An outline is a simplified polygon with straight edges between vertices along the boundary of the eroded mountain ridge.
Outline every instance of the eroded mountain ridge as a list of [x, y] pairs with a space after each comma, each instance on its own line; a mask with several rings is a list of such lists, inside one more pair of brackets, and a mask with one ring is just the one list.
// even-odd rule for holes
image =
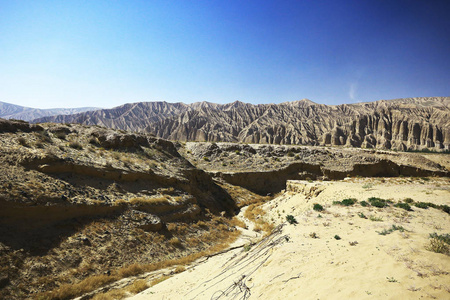
[[307, 99], [277, 104], [262, 104], [254, 105], [237, 101], [232, 103], [223, 105], [206, 102], [200, 102], [191, 104], [158, 102], [142, 102], [124, 105], [111, 109], [106, 109], [70, 115], [62, 115], [37, 119], [34, 122], [78, 123], [88, 125], [99, 125], [117, 129], [139, 132], [148, 132], [165, 139], [184, 141], [236, 142], [270, 144], [325, 145], [404, 150], [418, 150], [426, 148], [440, 151], [450, 149], [450, 97], [430, 97], [387, 100], [365, 103], [334, 105], [317, 104]]

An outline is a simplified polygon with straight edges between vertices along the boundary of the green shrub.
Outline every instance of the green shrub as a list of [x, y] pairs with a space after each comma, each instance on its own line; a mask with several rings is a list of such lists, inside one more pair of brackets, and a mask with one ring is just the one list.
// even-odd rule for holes
[[415, 201], [411, 198], [405, 198], [404, 201], [405, 203], [409, 203], [410, 204], [414, 202]]
[[360, 201], [360, 205], [364, 207], [368, 206], [370, 204], [368, 202], [364, 201]]
[[401, 208], [408, 211], [412, 211], [411, 206], [407, 203], [398, 203], [393, 206], [400, 208]]
[[322, 211], [324, 210], [323, 206], [317, 203], [316, 202], [313, 206], [313, 209], [316, 211]]
[[294, 216], [292, 215], [288, 215], [287, 214], [286, 219], [289, 224], [293, 224], [294, 225], [298, 224], [298, 223]]
[[357, 214], [359, 215], [358, 216], [361, 218], [367, 219], [367, 217], [361, 212]]
[[341, 238], [339, 235], [335, 235], [334, 237], [336, 240], [340, 240]]
[[448, 214], [450, 214], [450, 206], [446, 205], [440, 205], [439, 207], [440, 209]]
[[393, 226], [389, 229], [385, 229], [382, 231], [377, 233], [381, 235], [386, 235], [392, 233], [394, 231], [398, 231], [403, 232], [406, 230], [401, 226], [391, 225]]
[[350, 206], [356, 203], [357, 201], [357, 199], [353, 198], [347, 198], [349, 199], [345, 199], [341, 201], [333, 201], [333, 204], [338, 205], [346, 206]]
[[372, 183], [366, 183], [368, 184], [364, 184], [362, 187], [362, 188], [366, 189], [370, 189], [374, 186], [373, 185]]
[[372, 197], [368, 199], [369, 202], [372, 206], [380, 208], [383, 208], [388, 206], [389, 201], [387, 200], [375, 197]]
[[414, 207], [415, 206], [422, 209], [428, 209], [429, 206], [428, 205], [426, 202], [416, 202], [418, 203], [414, 203]]

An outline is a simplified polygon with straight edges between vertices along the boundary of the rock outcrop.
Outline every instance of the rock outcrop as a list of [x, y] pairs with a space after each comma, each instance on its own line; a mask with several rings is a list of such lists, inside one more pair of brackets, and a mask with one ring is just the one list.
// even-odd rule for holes
[[429, 97], [377, 101], [368, 103], [348, 104], [333, 106], [317, 104], [307, 99], [277, 104], [263, 104], [255, 105], [238, 102], [222, 105], [207, 102], [195, 103], [188, 105], [181, 103], [152, 102], [128, 104], [111, 109], [62, 116], [48, 117], [35, 120], [35, 122], [79, 123], [89, 125], [99, 125], [119, 129], [151, 133], [164, 139], [184, 141], [239, 142], [248, 143], [300, 145], [327, 145], [384, 149], [411, 150], [432, 149], [437, 151], [450, 150], [450, 97]]

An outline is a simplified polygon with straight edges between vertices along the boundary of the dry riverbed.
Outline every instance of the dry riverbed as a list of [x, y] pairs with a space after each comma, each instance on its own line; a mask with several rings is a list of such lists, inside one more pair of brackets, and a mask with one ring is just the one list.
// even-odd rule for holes
[[[449, 178], [388, 178], [382, 179], [353, 179], [331, 182], [289, 182], [287, 192], [262, 206], [267, 213], [266, 218], [277, 226], [273, 233], [251, 247], [249, 241], [239, 240], [249, 245], [198, 262], [179, 274], [165, 277], [163, 281], [136, 295], [131, 299], [230, 299], [234, 297], [241, 299], [407, 299], [415, 298], [442, 299], [450, 297], [450, 256], [434, 252], [430, 233], [443, 238], [449, 233], [450, 215], [443, 210], [445, 205], [450, 205]], [[386, 207], [380, 208], [370, 204], [369, 197], [375, 197], [386, 200]], [[355, 199], [356, 203], [346, 206], [335, 203], [346, 199]], [[414, 206], [420, 203], [434, 203], [435, 207], [421, 208]], [[405, 209], [394, 205], [408, 202], [411, 210]], [[323, 211], [313, 210], [315, 203], [322, 205]], [[247, 240], [253, 238], [254, 231], [246, 231]], [[286, 218], [290, 214], [292, 223], [294, 219], [298, 224], [290, 224]], [[361, 201], [368, 202], [366, 207]]]

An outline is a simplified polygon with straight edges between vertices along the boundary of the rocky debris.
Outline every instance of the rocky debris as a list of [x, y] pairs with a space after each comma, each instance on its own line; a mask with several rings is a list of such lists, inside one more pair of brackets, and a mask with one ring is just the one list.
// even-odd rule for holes
[[35, 131], [40, 131], [44, 129], [41, 126], [27, 123], [27, 122], [16, 120], [10, 120], [0, 119], [0, 133], [14, 133], [19, 131], [22, 132], [27, 132], [27, 133]]
[[163, 228], [163, 224], [160, 218], [156, 215], [136, 210], [129, 210], [124, 214], [120, 217], [126, 222], [130, 222], [134, 224], [136, 226], [144, 230], [149, 231], [158, 231], [162, 229]]
[[450, 150], [450, 97], [427, 97], [376, 101], [375, 102], [329, 106], [315, 103], [307, 99], [277, 104], [263, 104], [255, 105], [238, 102], [222, 105], [204, 102], [187, 105], [181, 103], [147, 102], [128, 104], [111, 109], [64, 116], [48, 117], [36, 120], [36, 122], [80, 123], [90, 125], [100, 125], [120, 129], [141, 132], [148, 132], [165, 139], [184, 141], [235, 142], [269, 144], [305, 145], [326, 145], [384, 149], [409, 150], [432, 149], [437, 151]]

